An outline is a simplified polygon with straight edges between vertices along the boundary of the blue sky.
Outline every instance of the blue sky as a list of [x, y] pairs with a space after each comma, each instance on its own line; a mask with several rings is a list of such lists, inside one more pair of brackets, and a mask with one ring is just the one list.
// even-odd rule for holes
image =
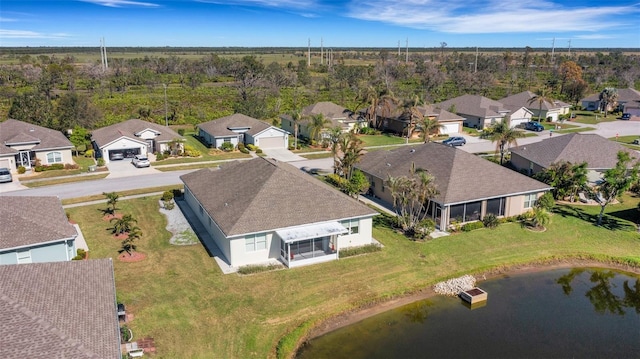
[[407, 40], [410, 47], [439, 47], [442, 41], [450, 47], [551, 47], [554, 37], [556, 48], [585, 48], [621, 47], [640, 48], [640, 2], [617, 0], [563, 0], [470, 0], [462, 1], [440, 0], [182, 0], [176, 1], [153, 0], [0, 0], [0, 46], [98, 46], [103, 36], [108, 46], [195, 46], [214, 47], [227, 46], [306, 47], [309, 38], [313, 47], [319, 47], [322, 38], [324, 47], [397, 47], [399, 41], [403, 48]]

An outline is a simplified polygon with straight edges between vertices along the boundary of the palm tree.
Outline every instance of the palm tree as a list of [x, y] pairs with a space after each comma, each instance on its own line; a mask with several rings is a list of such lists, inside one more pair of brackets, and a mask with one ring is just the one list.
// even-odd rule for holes
[[428, 116], [424, 116], [419, 123], [422, 130], [421, 136], [424, 143], [430, 142], [432, 133], [436, 132], [444, 127], [437, 119], [438, 118], [433, 118], [433, 119]]
[[296, 109], [292, 111], [290, 115], [293, 123], [294, 129], [294, 149], [298, 150], [297, 144], [298, 136], [299, 124], [302, 117], [301, 111], [298, 109]]
[[105, 193], [104, 191], [103, 194], [107, 199], [107, 203], [110, 208], [111, 209], [106, 211], [111, 213], [109, 214], [115, 214], [116, 209], [116, 205], [118, 201], [120, 196], [115, 192]]
[[338, 167], [337, 169], [338, 163], [337, 155], [339, 148], [339, 144], [344, 135], [340, 127], [337, 126], [330, 129], [328, 133], [328, 140], [330, 144], [330, 149], [333, 156], [334, 168], [334, 174], [337, 173]]
[[326, 125], [332, 122], [322, 114], [315, 114], [311, 116], [311, 120], [308, 126], [309, 132], [310, 137], [312, 141], [317, 140]]
[[603, 108], [605, 113], [605, 117], [607, 117], [607, 112], [611, 104], [612, 109], [617, 102], [618, 98], [618, 93], [616, 88], [608, 87], [603, 89], [599, 96], [600, 103], [602, 108]]
[[550, 222], [550, 217], [549, 212], [544, 209], [544, 208], [537, 207], [535, 208], [534, 208], [531, 214], [531, 222], [532, 226], [537, 228], [544, 229], [546, 225]]
[[492, 143], [495, 142], [496, 144], [496, 149], [500, 154], [500, 163], [502, 166], [503, 162], [505, 153], [508, 146], [517, 146], [517, 138], [525, 137], [521, 130], [520, 131], [510, 127], [508, 119], [505, 118], [504, 120], [493, 125], [486, 134], [484, 132], [482, 137], [489, 139]]
[[538, 115], [538, 122], [542, 121], [541, 120], [542, 109], [542, 105], [546, 102], [553, 104], [554, 100], [548, 95], [547, 90], [548, 89], [544, 88], [543, 89], [536, 93], [536, 95], [530, 98], [527, 103], [530, 105], [536, 103], [537, 103], [539, 108], [537, 109], [539, 110]]
[[372, 86], [368, 86], [365, 92], [364, 96], [366, 103], [369, 103], [369, 106], [366, 111], [367, 119], [369, 122], [369, 126], [373, 127], [378, 129], [377, 113], [379, 94], [377, 90]]
[[404, 111], [402, 116], [409, 119], [409, 122], [405, 128], [407, 141], [410, 137], [417, 124], [422, 122], [425, 116], [422, 113], [418, 107], [424, 103], [417, 94], [412, 99], [403, 103]]
[[133, 218], [133, 216], [129, 214], [125, 214], [122, 218], [112, 218], [110, 222], [114, 222], [113, 226], [111, 229], [113, 234], [116, 235], [130, 232], [134, 228], [136, 228], [132, 226], [133, 223], [137, 223], [137, 220]]
[[125, 252], [131, 256], [133, 252], [137, 250], [137, 246], [133, 243], [143, 235], [139, 227], [136, 226], [131, 228], [129, 232], [129, 236], [121, 242], [121, 249], [117, 252], [121, 254]]

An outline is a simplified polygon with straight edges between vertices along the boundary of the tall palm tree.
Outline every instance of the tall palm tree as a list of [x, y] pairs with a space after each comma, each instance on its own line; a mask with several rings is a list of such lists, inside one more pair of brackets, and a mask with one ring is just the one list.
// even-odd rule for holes
[[602, 107], [605, 113], [605, 117], [607, 117], [607, 113], [611, 104], [612, 109], [617, 102], [618, 98], [618, 93], [616, 88], [608, 87], [602, 90], [599, 95], [599, 99]]
[[317, 141], [322, 131], [327, 125], [332, 122], [322, 114], [315, 114], [311, 116], [311, 120], [308, 126], [310, 138], [313, 140]]
[[127, 238], [123, 240], [121, 244], [121, 249], [117, 252], [121, 254], [125, 252], [131, 256], [133, 252], [137, 250], [137, 246], [133, 243], [143, 235], [139, 227], [135, 226], [137, 227], [132, 227]]
[[298, 132], [299, 128], [300, 120], [302, 119], [302, 115], [300, 110], [298, 109], [294, 109], [290, 114], [293, 123], [294, 129], [294, 149], [297, 149]]
[[542, 105], [546, 102], [553, 104], [554, 102], [553, 98], [550, 97], [548, 93], [546, 88], [543, 88], [543, 89], [536, 93], [535, 96], [531, 97], [528, 101], [528, 105], [534, 104], [534, 103], [538, 104], [538, 111], [539, 109], [538, 116], [538, 122], [542, 121], [541, 120], [542, 109]]
[[107, 205], [111, 208], [107, 211], [111, 214], [115, 214], [116, 209], [116, 205], [118, 201], [120, 196], [115, 192], [108, 192], [110, 193], [103, 192], [103, 194], [107, 199]]
[[112, 218], [110, 222], [114, 222], [113, 226], [111, 229], [113, 234], [117, 235], [120, 234], [127, 233], [131, 231], [133, 227], [133, 223], [137, 223], [137, 220], [133, 216], [129, 214], [125, 214], [120, 218]]
[[417, 94], [410, 100], [403, 102], [404, 112], [402, 115], [404, 118], [408, 118], [409, 122], [405, 129], [405, 134], [408, 141], [415, 128], [417, 124], [421, 123], [424, 118], [424, 116], [418, 107], [423, 104], [422, 100]]
[[328, 133], [329, 137], [328, 138], [330, 144], [330, 148], [333, 158], [334, 166], [334, 174], [338, 172], [338, 161], [337, 156], [339, 148], [339, 144], [342, 139], [344, 135], [340, 127], [337, 126], [330, 129]]
[[494, 124], [482, 137], [489, 139], [492, 143], [496, 142], [496, 149], [500, 154], [500, 164], [503, 165], [504, 156], [508, 146], [517, 146], [517, 138], [525, 137], [524, 136], [523, 132], [510, 127], [508, 119], [505, 118], [503, 121]]
[[421, 134], [423, 142], [426, 143], [431, 141], [431, 134], [438, 131], [444, 127], [444, 125], [440, 124], [437, 118], [433, 118], [433, 119], [428, 116], [424, 116], [419, 124], [422, 129], [422, 134]]

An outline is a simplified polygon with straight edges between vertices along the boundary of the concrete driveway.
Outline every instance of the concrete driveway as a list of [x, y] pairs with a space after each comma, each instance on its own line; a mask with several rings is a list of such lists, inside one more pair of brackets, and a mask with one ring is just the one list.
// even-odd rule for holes
[[161, 172], [152, 167], [140, 168], [136, 168], [132, 163], [130, 158], [126, 158], [123, 160], [110, 161], [107, 165], [108, 170], [109, 168], [109, 174], [106, 178], [111, 178], [126, 177], [144, 175], [156, 173]]
[[17, 175], [13, 174], [13, 180], [12, 182], [0, 183], [0, 193], [15, 191], [25, 189], [26, 187], [21, 185], [19, 179], [18, 181]]
[[273, 149], [262, 149], [264, 154], [269, 158], [272, 158], [279, 161], [284, 162], [288, 162], [301, 161], [306, 159], [286, 149], [277, 149], [271, 148]]

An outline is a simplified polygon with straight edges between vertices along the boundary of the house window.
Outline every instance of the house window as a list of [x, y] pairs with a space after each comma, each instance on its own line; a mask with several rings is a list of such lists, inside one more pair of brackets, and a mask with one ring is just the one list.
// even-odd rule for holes
[[531, 208], [535, 205], [537, 198], [537, 194], [533, 193], [534, 194], [529, 194], [525, 195], [524, 204], [524, 208]]
[[487, 214], [493, 214], [497, 216], [503, 216], [505, 211], [505, 203], [506, 201], [504, 197], [500, 198], [496, 198], [487, 200], [486, 213]]
[[18, 251], [16, 252], [17, 256], [17, 263], [19, 264], [32, 263], [32, 259], [31, 257], [30, 250], [27, 250], [23, 251]]
[[46, 154], [47, 158], [47, 163], [51, 164], [52, 163], [61, 163], [62, 161], [62, 156], [61, 152], [50, 152]]
[[231, 138], [224, 138], [224, 143], [231, 143]]
[[359, 233], [359, 219], [353, 219], [349, 220], [345, 220], [340, 222], [349, 232], [346, 234], [355, 234]]
[[250, 252], [267, 249], [267, 245], [266, 234], [262, 233], [264, 234], [259, 234], [249, 235], [245, 237], [245, 246], [246, 252]]

